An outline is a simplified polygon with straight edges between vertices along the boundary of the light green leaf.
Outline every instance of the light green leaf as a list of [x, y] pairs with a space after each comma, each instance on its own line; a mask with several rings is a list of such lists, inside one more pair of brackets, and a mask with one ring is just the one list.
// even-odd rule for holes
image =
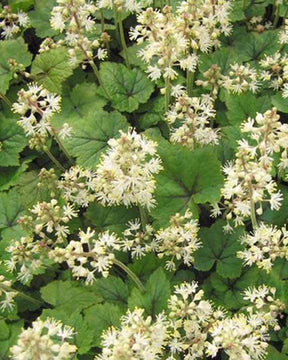
[[69, 62], [68, 51], [62, 47], [52, 49], [46, 52], [41, 53], [37, 55], [32, 65], [31, 74], [36, 78], [38, 83], [42, 84], [46, 89], [52, 92], [60, 94], [62, 91], [62, 83], [73, 73], [72, 68]]
[[148, 100], [154, 89], [154, 86], [145, 73], [138, 69], [128, 70], [123, 64], [106, 62], [101, 64], [100, 72], [101, 77], [106, 88], [112, 99], [112, 104], [116, 110], [123, 111], [132, 112], [139, 108], [139, 104], [144, 103]]
[[43, 300], [57, 308], [57, 309], [65, 311], [68, 314], [73, 312], [77, 310], [81, 310], [86, 308], [101, 301], [101, 297], [93, 292], [90, 288], [84, 285], [80, 286], [78, 282], [56, 280], [41, 288], [41, 295]]
[[223, 177], [220, 170], [220, 164], [217, 158], [217, 152], [213, 148], [207, 147], [190, 151], [180, 145], [173, 145], [163, 140], [159, 141], [158, 152], [162, 160], [164, 169], [156, 177], [156, 183], [155, 198], [157, 202], [156, 207], [152, 209], [151, 214], [160, 226], [165, 226], [169, 221], [170, 216], [178, 212], [183, 213], [188, 207], [197, 215], [197, 208], [196, 204], [201, 204], [218, 201], [220, 198], [220, 191], [223, 181]]
[[242, 261], [236, 257], [236, 253], [242, 248], [239, 241], [240, 238], [243, 234], [243, 229], [238, 227], [232, 234], [223, 233], [223, 226], [226, 224], [224, 220], [218, 220], [209, 228], [201, 228], [199, 236], [202, 241], [202, 247], [195, 252], [195, 259], [194, 266], [197, 270], [204, 271], [209, 271], [216, 263], [216, 270], [218, 274], [225, 278], [231, 278], [231, 279], [239, 277], [241, 273]]
[[0, 60], [0, 91], [5, 94], [9, 87], [10, 81], [14, 77], [9, 67], [8, 62], [10, 59], [14, 59], [25, 66], [29, 66], [31, 62], [32, 58], [32, 54], [28, 52], [28, 46], [24, 42], [22, 38], [17, 39], [0, 41], [0, 55], [1, 53]]
[[226, 93], [225, 99], [226, 105], [228, 109], [227, 116], [231, 125], [236, 125], [240, 124], [244, 121], [249, 117], [255, 117], [257, 112], [262, 113], [271, 108], [271, 104], [270, 99], [268, 96], [257, 97], [249, 92], [240, 95], [230, 94]]
[[98, 87], [95, 83], [83, 82], [75, 86], [62, 96], [61, 111], [56, 120], [58, 125], [59, 118], [61, 122], [61, 126], [65, 122], [69, 123], [71, 118], [75, 118], [74, 122], [78, 122], [78, 118], [85, 118], [86, 121], [89, 113], [97, 113], [98, 110], [103, 108], [107, 102], [106, 99], [97, 95], [97, 91]]
[[111, 113], [104, 112], [103, 110], [99, 109], [98, 111], [92, 113], [86, 118], [79, 119], [73, 126], [73, 133], [71, 137], [66, 140], [67, 148], [70, 154], [76, 157], [78, 164], [86, 168], [95, 169], [99, 161], [99, 156], [106, 150], [108, 139], [119, 136], [119, 130], [121, 129], [125, 131], [128, 127], [128, 124], [124, 116], [115, 111]]
[[137, 288], [133, 288], [131, 295], [128, 300], [129, 308], [133, 310], [136, 307], [144, 308], [147, 314], [154, 316], [159, 313], [167, 307], [167, 301], [170, 295], [170, 284], [162, 268], [158, 268], [157, 270], [153, 272], [148, 281], [146, 285], [146, 291], [144, 294]]
[[23, 149], [27, 143], [25, 135], [21, 127], [17, 124], [15, 119], [9, 119], [4, 117], [0, 117], [0, 166], [14, 166], [19, 165], [19, 154]]
[[268, 347], [268, 352], [266, 358], [268, 360], [268, 359], [279, 360], [288, 360], [288, 356], [282, 353], [281, 353], [274, 347], [270, 345]]

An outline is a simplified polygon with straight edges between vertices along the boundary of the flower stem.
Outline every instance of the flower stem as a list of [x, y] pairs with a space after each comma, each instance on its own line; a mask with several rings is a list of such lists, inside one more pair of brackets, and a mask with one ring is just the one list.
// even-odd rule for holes
[[20, 291], [14, 289], [14, 288], [7, 286], [3, 284], [1, 284], [0, 287], [0, 289], [4, 289], [2, 290], [9, 292], [7, 291], [12, 291], [17, 293], [17, 296], [19, 296], [31, 302], [32, 303], [39, 305], [42, 305], [42, 303], [41, 301], [34, 298]]
[[120, 37], [121, 44], [126, 65], [128, 69], [131, 69], [130, 62], [129, 64], [129, 59], [128, 55], [126, 42], [125, 39], [123, 24], [122, 17], [122, 13], [120, 12], [118, 12], [119, 16], [118, 17], [118, 22]]
[[69, 154], [64, 146], [61, 141], [57, 133], [54, 128], [52, 128], [52, 132], [55, 139], [58, 144], [59, 147], [65, 155], [69, 161], [73, 166], [74, 162], [72, 158]]
[[122, 269], [135, 283], [140, 290], [144, 293], [146, 290], [144, 286], [138, 277], [124, 264], [120, 261], [114, 258], [113, 263]]
[[139, 205], [138, 207], [139, 209], [141, 221], [142, 226], [143, 230], [144, 230], [146, 226], [149, 222], [148, 214], [147, 213], [146, 209]]
[[44, 147], [43, 148], [43, 149], [46, 154], [55, 165], [57, 167], [63, 172], [65, 171], [65, 169], [61, 164], [54, 156], [46, 146]]
[[104, 84], [100, 75], [100, 73], [98, 69], [93, 60], [89, 60], [89, 63], [95, 75], [106, 96], [110, 101], [112, 100], [111, 96], [104, 85]]
[[10, 100], [8, 99], [6, 95], [1, 92], [0, 93], [0, 97], [11, 109], [12, 104]]
[[166, 113], [169, 109], [170, 99], [170, 78], [166, 77], [168, 78], [165, 78], [165, 111]]
[[194, 84], [194, 76], [195, 72], [190, 72], [192, 71], [187, 70], [187, 92], [188, 96], [192, 97], [192, 92]]

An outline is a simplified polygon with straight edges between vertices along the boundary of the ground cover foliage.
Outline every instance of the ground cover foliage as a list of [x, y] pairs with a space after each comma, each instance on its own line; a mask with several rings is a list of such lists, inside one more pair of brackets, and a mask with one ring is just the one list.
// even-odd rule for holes
[[224, 359], [250, 360], [259, 359], [288, 360], [287, 319], [288, 295], [288, 233], [286, 227], [288, 212], [288, 54], [288, 2], [281, 0], [152, 0], [11, 0], [1, 2], [0, 27], [0, 359], [31, 360], [69, 359], [90, 360]]

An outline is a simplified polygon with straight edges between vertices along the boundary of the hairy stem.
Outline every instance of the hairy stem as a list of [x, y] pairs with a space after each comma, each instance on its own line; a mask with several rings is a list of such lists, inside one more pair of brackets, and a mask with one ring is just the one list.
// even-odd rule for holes
[[12, 104], [10, 100], [8, 99], [6, 95], [1, 92], [0, 93], [0, 97], [11, 109]]
[[46, 154], [49, 158], [55, 165], [57, 168], [63, 172], [65, 172], [65, 168], [62, 165], [54, 156], [46, 146], [44, 147], [43, 148], [43, 149]]
[[120, 261], [114, 258], [113, 263], [122, 269], [134, 282], [141, 291], [142, 292], [144, 293], [146, 290], [144, 286], [138, 277], [124, 264]]
[[192, 71], [187, 70], [187, 92], [188, 96], [192, 97], [192, 92], [194, 84], [194, 76], [195, 72], [190, 72]]
[[122, 18], [122, 14], [123, 13], [119, 12], [119, 18], [118, 16], [119, 21], [118, 22], [120, 37], [121, 44], [125, 61], [126, 65], [128, 69], [131, 69], [130, 62], [129, 64], [129, 59], [127, 49], [127, 45], [125, 39], [123, 23]]
[[14, 288], [7, 286], [3, 284], [1, 284], [0, 287], [0, 289], [2, 289], [7, 292], [12, 291], [17, 293], [17, 296], [19, 296], [31, 302], [32, 303], [39, 305], [42, 305], [42, 303], [41, 301], [34, 298], [20, 291], [14, 289]]
[[165, 78], [165, 111], [166, 113], [169, 109], [170, 99], [170, 91], [171, 89], [170, 80], [167, 76], [167, 78]]
[[52, 132], [54, 137], [55, 137], [56, 142], [57, 142], [59, 147], [65, 155], [69, 161], [73, 166], [74, 162], [72, 158], [69, 154], [64, 146], [61, 141], [57, 133], [54, 128], [52, 128]]
[[149, 222], [148, 214], [147, 213], [146, 209], [139, 205], [138, 207], [139, 209], [141, 221], [142, 226], [143, 230], [144, 230], [146, 226]]
[[93, 60], [89, 60], [89, 63], [94, 73], [94, 74], [103, 90], [106, 96], [110, 101], [112, 100], [111, 96], [104, 85], [104, 84], [101, 77], [98, 69]]

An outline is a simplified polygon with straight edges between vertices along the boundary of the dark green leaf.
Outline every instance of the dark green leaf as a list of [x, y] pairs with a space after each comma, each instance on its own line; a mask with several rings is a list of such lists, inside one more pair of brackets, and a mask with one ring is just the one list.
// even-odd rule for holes
[[149, 98], [154, 89], [152, 82], [147, 77], [145, 73], [138, 69], [129, 70], [125, 66], [121, 64], [105, 62], [101, 64], [100, 74], [104, 84], [112, 99], [112, 103], [115, 109], [122, 111], [132, 112], [137, 109], [141, 103], [145, 103]]
[[197, 270], [208, 271], [216, 264], [216, 270], [218, 274], [225, 278], [236, 278], [241, 275], [242, 261], [236, 257], [236, 252], [242, 249], [239, 241], [241, 236], [243, 235], [243, 228], [236, 228], [233, 233], [229, 234], [223, 232], [223, 227], [227, 223], [223, 220], [219, 220], [209, 228], [201, 228], [199, 235], [202, 241], [202, 247], [195, 252], [195, 260], [194, 265]]

